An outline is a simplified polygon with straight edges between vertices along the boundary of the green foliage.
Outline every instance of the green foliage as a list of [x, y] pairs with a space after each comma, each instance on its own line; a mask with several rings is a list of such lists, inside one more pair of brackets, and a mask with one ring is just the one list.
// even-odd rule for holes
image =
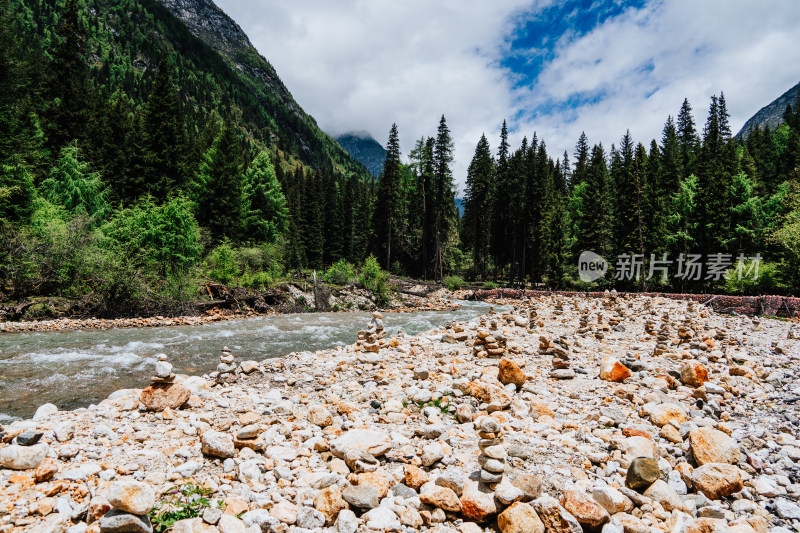
[[16, 224], [27, 224], [33, 212], [36, 191], [34, 185], [32, 176], [22, 165], [0, 165], [0, 220]]
[[288, 220], [288, 213], [286, 201], [268, 154], [262, 150], [256, 157], [244, 177], [244, 193], [245, 227], [246, 235], [258, 242], [274, 242], [280, 234], [286, 231]]
[[201, 516], [205, 510], [210, 507], [211, 503], [207, 496], [213, 491], [190, 483], [179, 486], [175, 486], [165, 492], [165, 496], [163, 500], [157, 503], [149, 515], [155, 533], [164, 533], [170, 530], [176, 522]]
[[342, 259], [341, 259], [327, 269], [324, 275], [324, 279], [328, 283], [336, 285], [346, 285], [356, 278], [356, 271], [354, 265]]
[[465, 282], [461, 276], [453, 275], [450, 276], [446, 276], [443, 281], [444, 285], [446, 286], [448, 290], [453, 291], [460, 289], [464, 286]]
[[214, 248], [208, 256], [206, 262], [209, 276], [217, 282], [225, 284], [229, 283], [240, 274], [239, 265], [234, 250], [228, 242], [223, 243]]
[[373, 292], [380, 301], [384, 303], [388, 301], [389, 291], [387, 283], [388, 278], [388, 274], [380, 268], [380, 264], [375, 256], [371, 254], [366, 259], [361, 269], [359, 280], [362, 285]]
[[56, 165], [51, 169], [49, 177], [41, 184], [41, 191], [44, 198], [53, 203], [62, 206], [72, 215], [78, 215], [84, 213], [94, 219], [101, 220], [106, 217], [110, 210], [106, 197], [105, 186], [100, 177], [99, 173], [91, 172], [88, 164], [80, 158], [79, 150], [75, 143], [62, 148]]
[[198, 261], [201, 252], [199, 227], [193, 215], [191, 203], [182, 196], [171, 197], [164, 205], [156, 205], [151, 198], [147, 197], [134, 207], [119, 211], [115, 217], [103, 227], [103, 233], [113, 242], [113, 246], [133, 263], [142, 267], [155, 269], [162, 275], [183, 276]]
[[499, 287], [499, 284], [493, 281], [490, 280], [483, 283], [483, 288], [487, 290], [491, 290], [495, 289]]
[[741, 269], [737, 268], [730, 269], [725, 273], [724, 282], [724, 289], [726, 293], [740, 295], [754, 295], [775, 294], [786, 290], [787, 286], [781, 282], [780, 264], [769, 262], [762, 262], [758, 265], [757, 274], [755, 264], [751, 261], [745, 261]]

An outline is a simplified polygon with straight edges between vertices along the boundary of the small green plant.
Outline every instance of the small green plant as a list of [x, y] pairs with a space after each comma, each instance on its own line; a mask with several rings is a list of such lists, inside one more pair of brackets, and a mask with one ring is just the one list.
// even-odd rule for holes
[[483, 285], [485, 290], [490, 290], [497, 289], [499, 286], [496, 282], [492, 281], [485, 281]]
[[355, 279], [356, 275], [355, 267], [343, 259], [341, 259], [328, 268], [323, 277], [327, 283], [335, 285], [346, 285], [353, 279]]
[[[164, 493], [164, 499], [156, 505], [149, 515], [155, 533], [163, 533], [169, 531], [175, 523], [181, 520], [199, 517], [211, 505], [207, 496], [213, 491], [190, 483], [173, 487]], [[218, 502], [218, 506], [222, 509], [222, 502]]]
[[443, 281], [445, 286], [451, 291], [458, 290], [464, 286], [464, 280], [461, 276], [457, 276], [449, 276], [445, 277]]
[[443, 397], [438, 399], [433, 400], [426, 402], [417, 402], [416, 404], [420, 412], [427, 407], [434, 407], [438, 409], [442, 414], [447, 415], [451, 414], [449, 411], [449, 403], [443, 403]]

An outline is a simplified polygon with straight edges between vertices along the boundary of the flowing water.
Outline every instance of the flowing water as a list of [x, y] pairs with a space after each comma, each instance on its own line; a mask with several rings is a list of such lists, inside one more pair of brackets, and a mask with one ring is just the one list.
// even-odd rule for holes
[[[294, 314], [243, 319], [193, 326], [28, 333], [0, 333], [0, 424], [18, 417], [30, 417], [38, 406], [50, 402], [65, 410], [86, 406], [104, 399], [113, 391], [125, 388], [143, 388], [149, 381], [158, 353], [166, 353], [176, 372], [199, 375], [215, 370], [222, 346], [229, 346], [239, 361], [278, 357], [294, 351], [311, 351], [355, 343], [357, 332], [364, 328], [371, 315], [363, 312]], [[442, 326], [447, 322], [469, 320], [487, 312], [489, 306], [481, 302], [461, 302], [463, 307], [450, 311], [423, 311], [412, 313], [385, 313], [384, 323], [388, 333], [404, 332], [414, 334]]]

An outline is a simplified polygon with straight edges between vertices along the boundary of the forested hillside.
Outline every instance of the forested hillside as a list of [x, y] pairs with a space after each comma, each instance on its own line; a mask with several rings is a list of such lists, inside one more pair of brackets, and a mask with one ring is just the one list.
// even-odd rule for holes
[[[454, 288], [465, 279], [507, 285], [532, 284], [554, 288], [601, 288], [762, 293], [797, 291], [800, 283], [800, 197], [798, 181], [800, 154], [800, 104], [787, 108], [781, 127], [754, 131], [743, 141], [732, 138], [724, 96], [713, 97], [701, 132], [687, 100], [675, 119], [668, 117], [661, 139], [642, 144], [626, 132], [617, 146], [592, 145], [582, 134], [573, 153], [553, 157], [536, 133], [513, 150], [504, 124], [497, 149], [483, 136], [478, 143], [467, 176], [463, 218], [456, 208], [451, 134], [444, 116], [403, 157], [396, 125], [390, 131], [380, 179], [376, 180], [303, 112], [271, 67], [233, 22], [206, 0], [158, 3], [153, 0], [0, 0], [0, 290], [5, 301], [58, 296], [80, 301], [88, 313], [112, 315], [186, 312], [199, 295], [200, 284], [211, 281], [262, 290], [302, 269], [327, 269], [326, 278], [341, 284], [356, 279], [356, 268], [365, 265], [376, 291], [384, 278], [377, 266], [397, 274], [445, 280]], [[589, 285], [578, 278], [578, 256], [589, 249], [610, 262], [609, 275]], [[721, 254], [714, 270], [696, 276], [676, 276], [692, 262], [692, 254]], [[760, 276], [755, 280], [720, 275], [745, 266], [750, 273], [758, 255]], [[678, 272], [654, 268], [669, 260]], [[628, 257], [631, 265], [617, 263], [620, 255]]]

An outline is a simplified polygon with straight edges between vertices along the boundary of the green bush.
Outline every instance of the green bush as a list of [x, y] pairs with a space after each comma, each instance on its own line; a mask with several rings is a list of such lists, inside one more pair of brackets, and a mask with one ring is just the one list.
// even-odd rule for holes
[[269, 272], [263, 271], [252, 273], [248, 271], [245, 271], [241, 278], [241, 285], [244, 287], [260, 290], [266, 290], [276, 281]]
[[755, 270], [750, 270], [754, 267], [750, 261], [746, 261], [741, 271], [741, 277], [736, 268], [729, 269], [725, 274], [724, 283], [724, 289], [727, 294], [750, 295], [779, 294], [788, 288], [780, 280], [780, 267], [777, 263], [765, 262], [761, 262], [758, 266], [758, 275], [754, 278]]
[[389, 301], [389, 291], [387, 283], [388, 273], [382, 270], [375, 256], [371, 254], [365, 261], [362, 267], [359, 280], [362, 285], [373, 292], [380, 302], [385, 303]]
[[222, 284], [228, 284], [238, 276], [239, 272], [239, 268], [235, 252], [228, 242], [224, 242], [212, 250], [206, 260], [209, 277]]
[[484, 289], [489, 290], [497, 289], [499, 286], [496, 282], [492, 281], [485, 281], [483, 285]]
[[457, 290], [463, 287], [465, 283], [464, 279], [460, 276], [453, 275], [451, 276], [446, 276], [443, 281], [445, 286], [451, 291]]
[[323, 277], [327, 283], [337, 285], [346, 285], [352, 280], [356, 278], [355, 266], [342, 259], [341, 259], [328, 268]]

